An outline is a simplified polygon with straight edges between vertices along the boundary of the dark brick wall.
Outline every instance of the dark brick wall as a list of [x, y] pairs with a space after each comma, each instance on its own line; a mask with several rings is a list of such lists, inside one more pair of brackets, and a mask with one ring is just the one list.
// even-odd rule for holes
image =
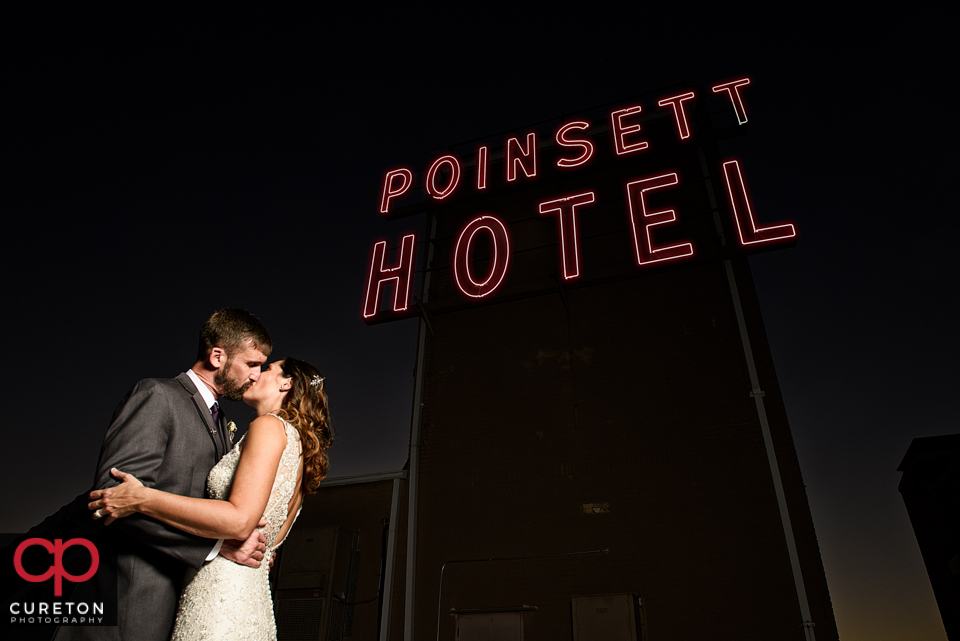
[[[650, 639], [803, 639], [801, 621], [772, 482], [722, 262], [640, 277], [569, 289], [565, 308], [559, 294], [548, 294], [431, 317], [435, 334], [428, 338], [421, 447], [416, 626], [418, 639], [435, 639], [441, 566], [450, 560], [543, 555], [608, 548], [605, 554], [453, 565], [446, 571], [440, 608], [440, 638], [455, 638], [449, 609], [533, 605], [540, 609], [525, 616], [525, 638], [535, 641], [571, 639], [570, 598], [580, 594], [635, 592], [643, 599]], [[799, 469], [755, 303], [746, 304], [774, 439], [801, 552], [819, 640], [837, 637]], [[753, 296], [745, 263], [737, 266], [744, 299]], [[585, 515], [583, 504], [607, 504], [609, 511]]]

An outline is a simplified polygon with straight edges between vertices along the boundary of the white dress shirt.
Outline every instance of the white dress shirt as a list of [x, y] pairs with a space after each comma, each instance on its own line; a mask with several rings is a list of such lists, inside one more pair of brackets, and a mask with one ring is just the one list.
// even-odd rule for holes
[[[209, 388], [192, 369], [188, 369], [186, 373], [197, 388], [209, 410], [211, 410], [216, 400]], [[215, 546], [205, 559], [207, 561], [211, 561], [218, 555], [223, 543], [224, 539], [219, 539]]]

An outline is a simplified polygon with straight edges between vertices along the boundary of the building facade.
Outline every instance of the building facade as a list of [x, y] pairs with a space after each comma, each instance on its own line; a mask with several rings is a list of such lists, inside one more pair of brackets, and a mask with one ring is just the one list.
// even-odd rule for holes
[[[806, 495], [746, 256], [750, 243], [772, 247], [762, 232], [793, 225], [762, 226], [751, 213], [739, 166], [719, 151], [723, 136], [744, 131], [737, 125], [718, 127], [707, 103], [690, 98], [682, 129], [677, 111], [642, 108], [709, 92], [679, 87], [674, 97], [639, 96], [635, 106], [607, 108], [533, 126], [501, 142], [481, 140], [450, 149], [446, 179], [442, 162], [435, 162], [425, 180], [449, 186], [460, 171], [478, 186], [441, 202], [414, 203], [405, 210], [429, 212], [422, 247], [422, 283], [415, 311], [421, 318], [409, 465], [396, 486], [402, 498], [388, 501], [394, 480], [323, 489], [300, 519], [354, 527], [366, 518], [365, 541], [376, 537], [373, 513], [362, 516], [360, 494], [374, 492], [378, 520], [391, 503], [397, 531], [380, 556], [394, 564], [376, 621], [381, 641], [516, 639], [551, 641], [725, 639], [837, 639], [837, 631]], [[570, 122], [592, 150], [589, 164], [573, 169], [561, 161], [573, 161]], [[356, 604], [349, 637], [373, 641], [374, 628]], [[372, 565], [364, 557], [359, 566], [357, 598], [371, 593]]]

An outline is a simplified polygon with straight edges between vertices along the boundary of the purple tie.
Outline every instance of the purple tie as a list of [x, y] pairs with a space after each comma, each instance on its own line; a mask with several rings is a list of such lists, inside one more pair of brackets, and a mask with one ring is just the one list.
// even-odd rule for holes
[[220, 420], [220, 410], [219, 405], [216, 401], [211, 408], [211, 412], [213, 420], [217, 428], [218, 433], [221, 440], [221, 444], [226, 452], [227, 448], [227, 444], [224, 436], [224, 432]]

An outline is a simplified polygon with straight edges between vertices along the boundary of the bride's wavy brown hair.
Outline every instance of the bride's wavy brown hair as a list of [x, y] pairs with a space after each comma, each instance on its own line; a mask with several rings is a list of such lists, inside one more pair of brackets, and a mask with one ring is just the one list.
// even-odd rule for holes
[[[304, 494], [315, 493], [321, 480], [327, 476], [329, 460], [326, 451], [334, 443], [334, 436], [330, 422], [327, 397], [319, 371], [307, 362], [288, 357], [279, 364], [284, 376], [291, 379], [293, 385], [277, 414], [295, 426], [300, 434], [302, 446], [304, 468], [301, 487]], [[316, 379], [320, 379], [320, 383], [316, 385], [311, 384]]]

